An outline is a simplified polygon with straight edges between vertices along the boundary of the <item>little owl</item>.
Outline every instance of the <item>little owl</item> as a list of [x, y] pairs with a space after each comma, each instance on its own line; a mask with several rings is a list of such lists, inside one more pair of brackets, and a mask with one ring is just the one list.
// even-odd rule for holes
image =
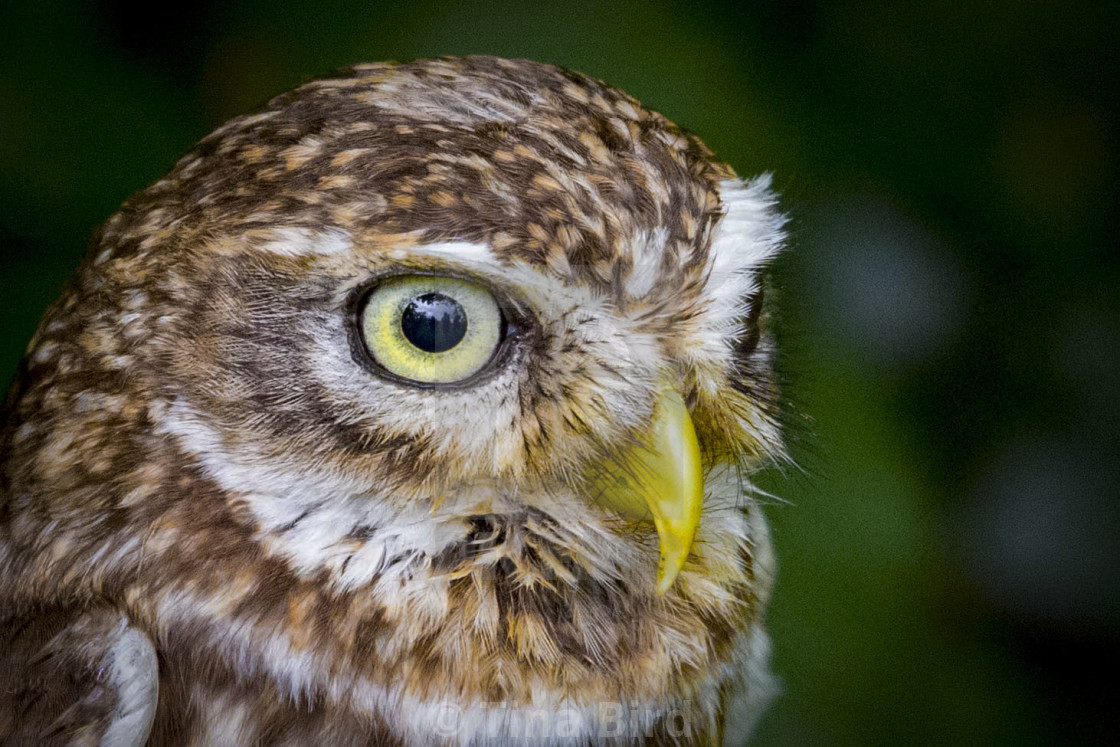
[[764, 269], [784, 240], [768, 179], [741, 180], [696, 138], [617, 89], [585, 76], [534, 62], [474, 57], [356, 66], [286, 93], [211, 133], [164, 178], [133, 197], [104, 225], [76, 276], [40, 323], [5, 404], [0, 488], [0, 731], [6, 744], [144, 745], [703, 744], [739, 741], [773, 690], [763, 621], [774, 570], [767, 526], [747, 478], [783, 455], [771, 340], [762, 306]]

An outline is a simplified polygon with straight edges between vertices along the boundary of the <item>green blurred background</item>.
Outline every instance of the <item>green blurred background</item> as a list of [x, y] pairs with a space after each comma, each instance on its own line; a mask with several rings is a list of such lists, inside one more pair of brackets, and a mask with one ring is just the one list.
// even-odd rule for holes
[[1120, 267], [1117, 238], [1120, 4], [1069, 2], [703, 2], [476, 3], [247, 0], [185, 4], [8, 0], [0, 15], [0, 373], [11, 374], [40, 315], [77, 263], [93, 230], [130, 194], [162, 175], [199, 138], [225, 120], [310, 77], [351, 62], [484, 52], [551, 61], [608, 80], [695, 132], [744, 175], [771, 170], [792, 222], [791, 248], [775, 269], [794, 451], [803, 469], [763, 476], [762, 484], [784, 500], [769, 506], [782, 567], [770, 619], [785, 692], [760, 727], [757, 744], [1086, 744], [1114, 742], [1120, 730]]

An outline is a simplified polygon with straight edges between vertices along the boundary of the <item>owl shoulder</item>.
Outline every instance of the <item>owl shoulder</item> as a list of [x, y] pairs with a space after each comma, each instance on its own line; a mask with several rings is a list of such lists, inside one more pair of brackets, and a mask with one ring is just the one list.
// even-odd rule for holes
[[0, 625], [0, 734], [5, 735], [6, 743], [48, 745], [109, 745], [131, 747], [146, 743], [158, 701], [158, 667], [155, 649], [147, 635], [132, 625], [122, 613], [108, 606], [88, 609], [32, 611], [9, 616]]

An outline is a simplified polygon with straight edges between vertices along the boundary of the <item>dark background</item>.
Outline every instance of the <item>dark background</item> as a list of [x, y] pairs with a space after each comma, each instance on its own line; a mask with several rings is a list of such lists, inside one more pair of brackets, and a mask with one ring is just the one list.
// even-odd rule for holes
[[162, 175], [199, 138], [225, 120], [310, 77], [352, 62], [485, 52], [554, 62], [606, 79], [696, 132], [745, 176], [771, 170], [792, 220], [790, 249], [775, 270], [798, 469], [760, 480], [779, 498], [769, 506], [782, 567], [770, 620], [785, 693], [763, 722], [757, 744], [1085, 744], [1111, 742], [1120, 729], [1120, 313], [1117, 190], [1120, 4], [1072, 2], [757, 2], [738, 5], [657, 0], [579, 3], [254, 1], [175, 3], [6, 1], [0, 19], [0, 377], [11, 375], [39, 316], [77, 263], [93, 230], [130, 194]]

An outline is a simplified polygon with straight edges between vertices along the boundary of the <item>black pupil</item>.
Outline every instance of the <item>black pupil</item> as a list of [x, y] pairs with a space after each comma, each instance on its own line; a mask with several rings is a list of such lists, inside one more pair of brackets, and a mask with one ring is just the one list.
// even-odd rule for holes
[[461, 305], [453, 299], [440, 293], [432, 292], [413, 298], [403, 312], [401, 319], [401, 329], [406, 338], [419, 349], [432, 353], [444, 352], [456, 346], [466, 334], [468, 323], [467, 316]]

